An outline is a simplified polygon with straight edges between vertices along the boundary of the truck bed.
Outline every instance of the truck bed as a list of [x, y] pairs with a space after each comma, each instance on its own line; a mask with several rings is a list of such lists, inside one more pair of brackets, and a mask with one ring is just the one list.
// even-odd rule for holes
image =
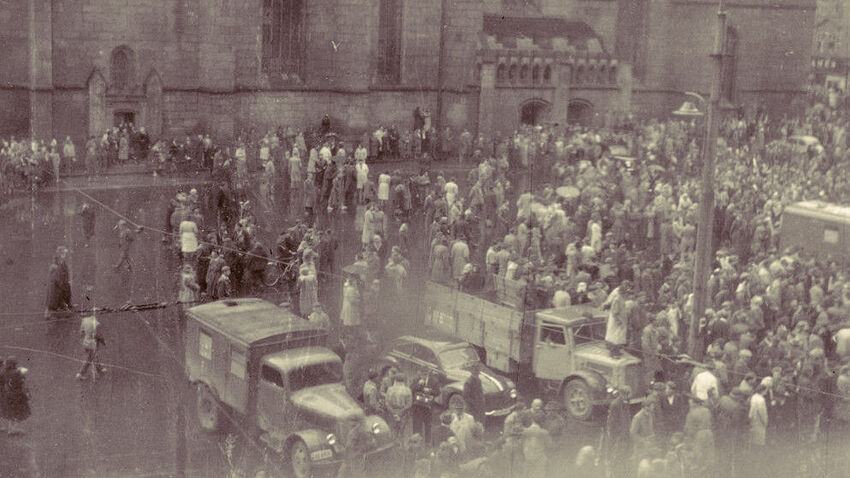
[[432, 282], [426, 282], [425, 301], [425, 323], [439, 332], [482, 348], [486, 350], [486, 364], [490, 367], [505, 373], [513, 373], [518, 364], [531, 362], [531, 339], [533, 335], [533, 311], [523, 312], [511, 307], [500, 304], [483, 297], [461, 292], [456, 289]]

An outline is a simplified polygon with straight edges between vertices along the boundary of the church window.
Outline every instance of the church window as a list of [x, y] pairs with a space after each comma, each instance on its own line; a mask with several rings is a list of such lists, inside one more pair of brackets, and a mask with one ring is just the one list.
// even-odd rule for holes
[[125, 47], [117, 47], [112, 53], [110, 63], [110, 78], [112, 88], [119, 90], [125, 90], [131, 87], [132, 79], [132, 51]]
[[736, 70], [737, 62], [738, 38], [737, 32], [733, 27], [728, 27], [726, 33], [723, 56], [724, 54], [721, 75], [722, 80], [721, 87], [721, 98], [730, 103], [735, 103]]
[[305, 0], [264, 0], [262, 22], [262, 63], [263, 71], [267, 73], [278, 73], [287, 77], [293, 77], [302, 78], [305, 53], [305, 13], [306, 9]]
[[402, 33], [402, 0], [380, 0], [378, 43], [378, 73], [380, 80], [386, 83], [399, 83], [401, 79]]

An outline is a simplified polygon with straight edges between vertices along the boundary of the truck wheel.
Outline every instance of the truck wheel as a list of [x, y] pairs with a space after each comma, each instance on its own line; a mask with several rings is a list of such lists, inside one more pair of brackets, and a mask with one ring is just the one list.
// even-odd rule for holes
[[563, 398], [564, 404], [570, 415], [574, 418], [581, 421], [585, 421], [590, 419], [593, 410], [590, 389], [588, 385], [584, 380], [577, 379], [568, 382], [563, 391]]
[[197, 388], [197, 412], [199, 424], [203, 430], [210, 432], [214, 432], [218, 430], [220, 425], [220, 413], [219, 404], [207, 385], [203, 384], [199, 384]]
[[306, 444], [301, 440], [297, 440], [289, 448], [288, 458], [292, 473], [295, 478], [309, 478], [312, 476], [310, 453]]

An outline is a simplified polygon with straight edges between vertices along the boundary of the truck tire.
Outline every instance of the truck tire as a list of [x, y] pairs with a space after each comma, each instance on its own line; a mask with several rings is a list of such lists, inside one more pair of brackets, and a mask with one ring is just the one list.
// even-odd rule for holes
[[289, 448], [286, 456], [292, 476], [296, 478], [310, 478], [312, 475], [312, 466], [309, 449], [304, 441], [300, 440], [295, 440]]
[[571, 417], [580, 421], [586, 421], [591, 418], [593, 411], [591, 389], [585, 380], [581, 379], [574, 379], [567, 383], [563, 390], [562, 397], [564, 405]]
[[220, 406], [217, 400], [206, 384], [200, 383], [197, 387], [197, 407], [196, 405], [198, 420], [200, 425], [203, 430], [209, 432], [215, 432], [219, 430], [221, 423], [221, 415]]

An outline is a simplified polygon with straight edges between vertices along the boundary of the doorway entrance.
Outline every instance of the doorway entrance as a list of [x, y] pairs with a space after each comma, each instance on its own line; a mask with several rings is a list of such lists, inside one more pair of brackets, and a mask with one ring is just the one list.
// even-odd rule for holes
[[574, 100], [569, 102], [567, 116], [569, 124], [579, 124], [584, 126], [588, 126], [592, 123], [593, 108], [591, 104], [583, 100]]
[[135, 124], [135, 113], [130, 111], [115, 111], [113, 117], [113, 124], [116, 128], [126, 124]]
[[520, 124], [534, 126], [539, 125], [547, 121], [550, 111], [550, 105], [544, 101], [538, 100], [532, 100], [522, 105], [520, 113]]

